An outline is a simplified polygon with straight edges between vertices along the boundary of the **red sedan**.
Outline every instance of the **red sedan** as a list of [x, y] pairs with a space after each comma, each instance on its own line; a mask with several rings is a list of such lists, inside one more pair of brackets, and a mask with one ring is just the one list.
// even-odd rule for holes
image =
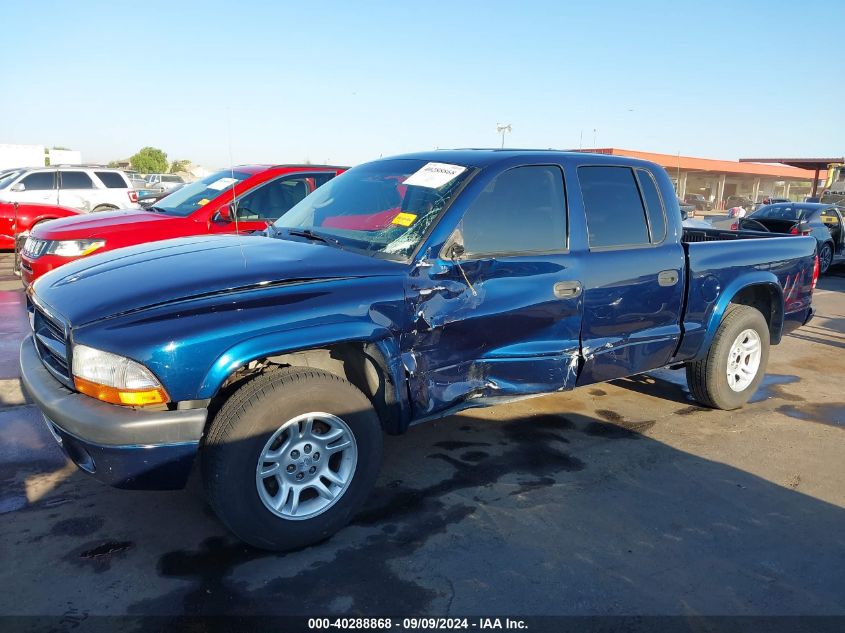
[[87, 214], [54, 222], [34, 229], [21, 252], [21, 271], [24, 284], [29, 285], [40, 276], [59, 266], [94, 253], [166, 239], [216, 233], [250, 232], [264, 229], [315, 189], [344, 171], [344, 167], [301, 165], [245, 165], [221, 171], [183, 187], [147, 208]]
[[0, 202], [0, 250], [13, 250], [15, 236], [27, 236], [33, 227], [47, 221], [61, 218], [76, 217], [82, 213], [78, 210], [55, 205], [30, 203], [18, 204], [16, 209], [13, 203]]

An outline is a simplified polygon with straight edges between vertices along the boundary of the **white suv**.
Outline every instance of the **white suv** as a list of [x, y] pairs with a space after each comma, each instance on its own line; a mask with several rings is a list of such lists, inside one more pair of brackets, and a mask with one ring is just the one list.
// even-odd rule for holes
[[123, 172], [116, 169], [89, 167], [57, 166], [53, 167], [16, 169], [0, 174], [0, 200], [8, 202], [52, 204], [75, 208], [87, 212], [94, 212], [126, 208], [139, 208], [137, 192]]

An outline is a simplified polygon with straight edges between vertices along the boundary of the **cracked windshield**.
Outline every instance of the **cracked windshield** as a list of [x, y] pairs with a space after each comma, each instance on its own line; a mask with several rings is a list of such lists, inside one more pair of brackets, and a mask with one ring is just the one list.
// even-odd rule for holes
[[305, 235], [343, 247], [390, 259], [407, 259], [425, 236], [427, 230], [451, 201], [472, 172], [468, 167], [410, 159], [396, 159], [367, 164], [355, 168], [334, 179], [303, 200], [274, 224], [275, 230], [292, 235]]

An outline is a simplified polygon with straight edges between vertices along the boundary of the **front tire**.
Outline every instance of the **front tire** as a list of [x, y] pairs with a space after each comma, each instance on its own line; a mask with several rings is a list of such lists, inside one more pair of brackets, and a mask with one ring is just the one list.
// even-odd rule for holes
[[118, 210], [117, 209], [117, 207], [110, 205], [99, 205], [92, 210], [93, 214], [94, 213]]
[[283, 368], [264, 373], [239, 388], [225, 403], [211, 423], [202, 453], [203, 480], [209, 502], [224, 524], [239, 538], [258, 548], [280, 551], [300, 548], [324, 540], [346, 525], [363, 504], [376, 481], [382, 460], [383, 436], [380, 423], [371, 403], [364, 394], [350, 383], [328, 372], [304, 368]]
[[698, 402], [709, 407], [727, 410], [737, 409], [747, 403], [756, 391], [765, 373], [768, 359], [770, 342], [768, 324], [759, 310], [745, 305], [730, 305], [726, 311], [705, 358], [688, 364], [686, 370], [688, 385], [693, 396]]

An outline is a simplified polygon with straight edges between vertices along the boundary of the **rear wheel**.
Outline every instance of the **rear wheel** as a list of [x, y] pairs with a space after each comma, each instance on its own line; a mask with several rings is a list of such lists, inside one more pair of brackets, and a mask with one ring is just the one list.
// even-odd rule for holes
[[285, 368], [264, 373], [238, 389], [223, 406], [210, 425], [202, 457], [203, 478], [209, 502], [226, 526], [241, 539], [257, 547], [273, 550], [296, 549], [325, 539], [348, 523], [370, 492], [380, 469], [383, 442], [381, 426], [370, 401], [352, 384], [330, 373], [306, 368]]
[[769, 331], [767, 322], [758, 309], [744, 305], [730, 305], [727, 309], [705, 358], [687, 365], [686, 371], [688, 384], [693, 397], [702, 404], [715, 408], [729, 410], [738, 408], [745, 404], [756, 391], [765, 373], [769, 351]]
[[833, 249], [830, 243], [825, 243], [820, 247], [818, 252], [819, 264], [819, 273], [824, 274], [827, 272], [832, 263], [833, 257]]

